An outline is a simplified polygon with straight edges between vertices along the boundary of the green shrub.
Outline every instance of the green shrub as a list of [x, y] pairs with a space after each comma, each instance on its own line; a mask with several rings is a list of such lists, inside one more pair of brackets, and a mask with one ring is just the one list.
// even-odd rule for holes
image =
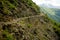
[[3, 35], [5, 35], [4, 39], [5, 37], [5, 40], [14, 40], [13, 35], [7, 32], [8, 31], [3, 31]]
[[32, 24], [27, 24], [28, 28], [32, 27]]

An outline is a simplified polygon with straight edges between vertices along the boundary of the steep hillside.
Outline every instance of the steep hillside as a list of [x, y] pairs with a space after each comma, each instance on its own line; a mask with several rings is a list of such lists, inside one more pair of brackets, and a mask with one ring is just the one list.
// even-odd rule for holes
[[59, 15], [60, 15], [59, 13], [60, 9], [56, 8], [52, 8], [42, 7], [40, 6], [41, 13], [42, 11], [44, 14], [48, 14], [46, 15], [48, 16], [50, 21], [52, 21], [53, 26], [54, 24], [53, 28], [55, 32], [56, 33], [57, 33], [60, 38], [60, 19]]
[[58, 40], [59, 38], [56, 33], [55, 33], [53, 29], [54, 25], [47, 17], [45, 14], [41, 13], [40, 9], [36, 4], [31, 1], [33, 0], [0, 0], [0, 6], [1, 4], [0, 9], [0, 40]]
[[25, 0], [27, 1], [23, 0], [1, 0], [0, 3], [1, 7], [0, 5], [0, 21], [9, 21], [15, 18], [25, 17], [28, 16], [37, 15], [39, 12], [39, 8], [36, 4], [35, 6], [35, 2], [34, 4], [31, 0]]

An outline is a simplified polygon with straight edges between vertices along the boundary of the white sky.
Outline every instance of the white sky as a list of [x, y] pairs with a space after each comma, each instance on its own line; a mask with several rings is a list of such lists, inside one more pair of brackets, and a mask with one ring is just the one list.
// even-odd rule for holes
[[33, 1], [38, 5], [45, 3], [46, 4], [52, 4], [54, 6], [60, 6], [60, 0], [31, 0]]

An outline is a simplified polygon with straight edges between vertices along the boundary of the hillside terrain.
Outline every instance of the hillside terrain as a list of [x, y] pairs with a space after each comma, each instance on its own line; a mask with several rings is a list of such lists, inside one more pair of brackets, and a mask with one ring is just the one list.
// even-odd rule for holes
[[39, 6], [41, 7], [41, 11], [42, 11], [46, 14], [52, 19], [55, 20], [55, 21], [60, 23], [60, 9], [56, 8], [53, 8], [45, 7]]
[[[32, 0], [0, 0], [0, 4], [1, 6], [0, 6], [0, 40], [59, 40], [59, 36], [57, 35], [60, 32], [57, 30], [57, 31], [55, 31], [57, 26], [58, 26], [54, 24], [57, 24], [49, 20], [49, 18], [45, 14], [43, 14], [43, 12], [40, 11], [40, 8], [36, 4], [32, 2]], [[56, 34], [57, 33], [57, 34]]]

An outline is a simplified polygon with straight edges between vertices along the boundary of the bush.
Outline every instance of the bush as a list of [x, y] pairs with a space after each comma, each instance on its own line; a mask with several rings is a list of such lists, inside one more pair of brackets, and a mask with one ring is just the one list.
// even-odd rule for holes
[[7, 31], [3, 31], [3, 36], [5, 39], [6, 40], [14, 40], [13, 35], [8, 33]]

